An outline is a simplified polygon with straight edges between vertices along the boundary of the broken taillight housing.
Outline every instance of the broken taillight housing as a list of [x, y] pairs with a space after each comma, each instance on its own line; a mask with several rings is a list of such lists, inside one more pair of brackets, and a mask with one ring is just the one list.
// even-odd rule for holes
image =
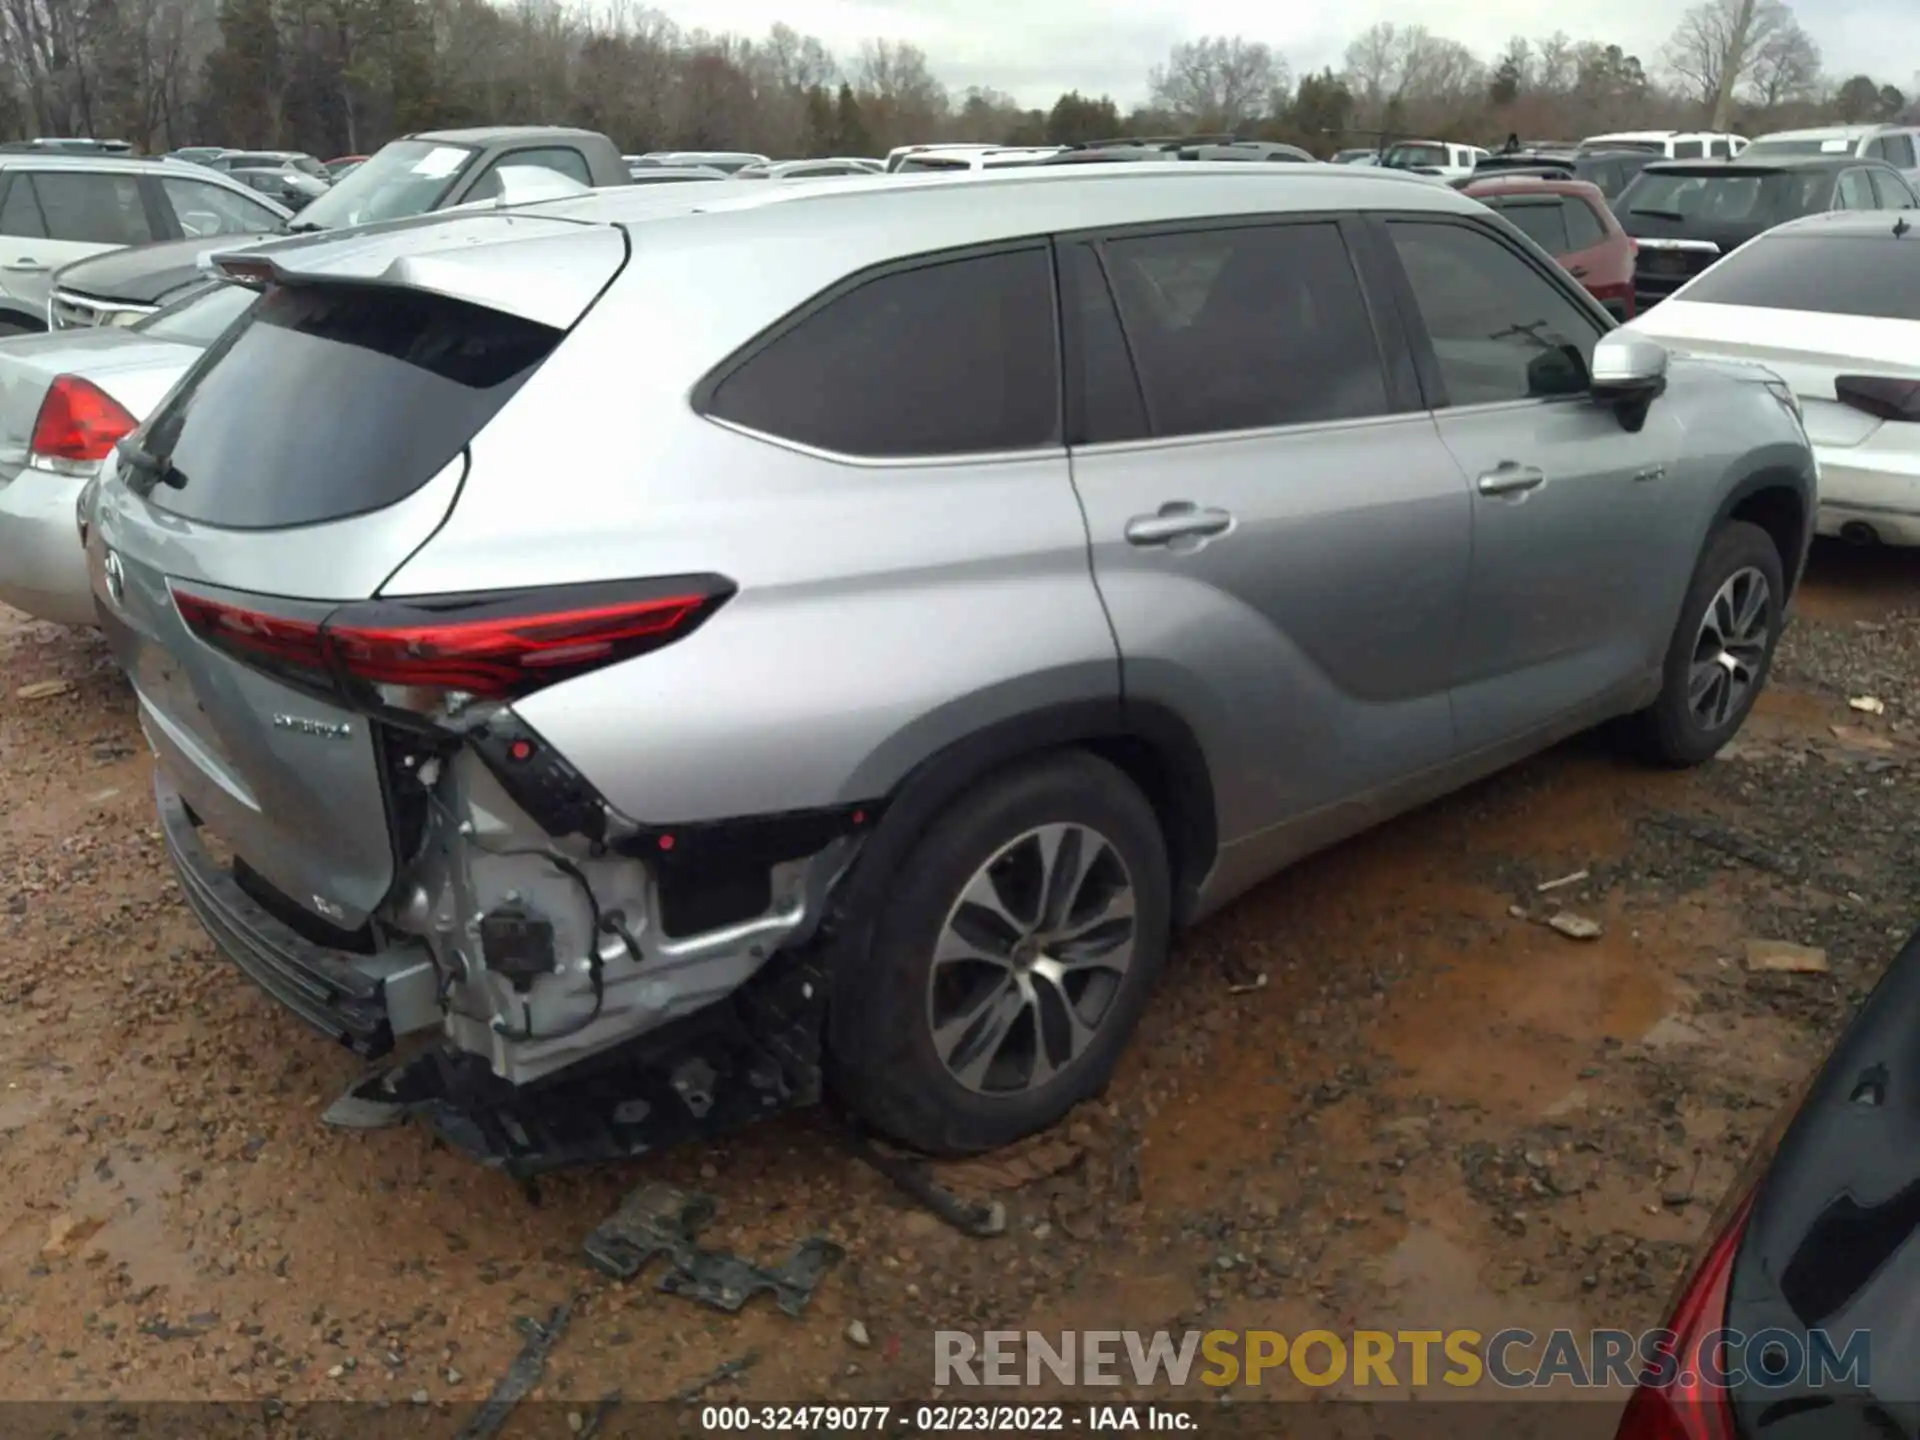
[[59, 472], [86, 476], [95, 472], [117, 442], [136, 428], [138, 423], [128, 411], [96, 384], [74, 375], [61, 375], [55, 379], [39, 407], [28, 448], [30, 465]]
[[249, 666], [305, 689], [338, 698], [354, 708], [397, 711], [433, 720], [473, 700], [510, 701], [569, 678], [658, 649], [690, 634], [736, 591], [725, 577], [702, 575], [635, 582], [600, 583], [541, 590], [367, 601], [345, 604], [317, 622], [277, 615], [270, 599], [244, 604], [195, 592], [183, 583], [172, 584], [173, 601], [184, 622], [202, 641]]

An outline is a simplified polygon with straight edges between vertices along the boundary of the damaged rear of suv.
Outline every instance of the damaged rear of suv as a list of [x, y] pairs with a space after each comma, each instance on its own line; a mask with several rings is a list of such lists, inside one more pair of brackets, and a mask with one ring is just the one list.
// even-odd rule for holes
[[[265, 293], [108, 464], [86, 532], [96, 604], [155, 753], [160, 820], [187, 902], [227, 954], [277, 1001], [366, 1059], [393, 1061], [335, 1110], [370, 1122], [425, 1110], [464, 1147], [520, 1171], [637, 1152], [818, 1096], [825, 984], [808, 951], [835, 882], [921, 752], [884, 741], [910, 705], [936, 712], [920, 744], [966, 735], [978, 721], [939, 689], [1005, 682], [1028, 665], [1072, 667], [1117, 694], [1113, 646], [1086, 570], [1084, 529], [1066, 483], [1041, 507], [1027, 558], [1000, 558], [988, 536], [1035, 466], [1017, 461], [982, 474], [979, 511], [932, 545], [922, 537], [948, 502], [929, 491], [895, 533], [908, 543], [858, 559], [860, 528], [902, 502], [877, 469], [830, 493], [807, 460], [686, 411], [686, 388], [846, 262], [818, 246], [777, 298], [711, 299], [677, 323], [660, 287], [683, 292], [698, 249], [672, 247], [632, 274], [633, 228], [569, 215], [581, 203], [304, 237], [220, 260], [224, 273]], [[981, 620], [1000, 632], [1030, 604], [1059, 613], [1038, 639], [966, 653], [935, 637]], [[1009, 298], [1006, 323], [1034, 331], [1043, 388], [1019, 404], [1054, 424], [1047, 310], [1016, 316], [1016, 300], [1051, 302], [1043, 288]], [[990, 1146], [1036, 1123], [1024, 1113], [985, 1129], [913, 1136], [945, 1149]], [[865, 656], [906, 644], [923, 658], [912, 670], [867, 668]], [[967, 552], [986, 594], [937, 577]], [[606, 407], [609, 374], [631, 378], [632, 408]]]

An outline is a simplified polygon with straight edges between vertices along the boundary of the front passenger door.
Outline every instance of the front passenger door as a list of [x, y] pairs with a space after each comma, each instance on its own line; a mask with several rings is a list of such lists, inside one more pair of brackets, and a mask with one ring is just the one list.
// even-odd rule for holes
[[1655, 404], [1637, 435], [1588, 398], [1588, 365], [1604, 324], [1558, 281], [1489, 227], [1461, 217], [1386, 220], [1390, 254], [1399, 260], [1418, 356], [1440, 435], [1458, 465], [1473, 508], [1473, 558], [1457, 651], [1453, 709], [1463, 754], [1535, 736], [1642, 682], [1660, 664], [1678, 597], [1664, 594], [1666, 578], [1691, 566], [1674, 558], [1684, 508], [1675, 497], [1683, 435], [1670, 407]]
[[14, 170], [6, 197], [8, 225], [16, 215], [27, 216], [28, 237], [8, 236], [0, 251], [0, 280], [10, 298], [43, 316], [52, 293], [52, 274], [63, 266], [115, 248], [148, 243], [158, 238], [138, 176], [115, 171], [29, 169]]

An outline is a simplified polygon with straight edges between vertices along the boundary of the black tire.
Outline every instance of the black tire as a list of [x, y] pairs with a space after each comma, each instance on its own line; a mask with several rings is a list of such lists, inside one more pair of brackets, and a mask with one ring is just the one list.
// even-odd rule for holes
[[[1145, 1006], [1169, 948], [1171, 882], [1165, 840], [1151, 805], [1122, 771], [1085, 751], [1063, 751], [1016, 765], [983, 783], [937, 816], [906, 853], [871, 924], [855, 924], [829, 952], [832, 981], [827, 1070], [838, 1097], [871, 1127], [928, 1154], [950, 1156], [987, 1151], [1048, 1127], [1104, 1088]], [[1085, 981], [1105, 987], [1086, 1047], [1042, 1083], [1007, 1093], [982, 1093], [957, 1079], [936, 1050], [930, 988], [935, 950], [963, 891], [989, 861], [1037, 827], [1062, 823], [1084, 827], [1106, 841], [1133, 884], [1132, 960], [1114, 980]], [[1025, 844], [1004, 862], [1010, 886], [1039, 861]], [[991, 969], [980, 972], [982, 985], [1000, 986]], [[1100, 875], [1116, 874], [1103, 859]]]
[[[1643, 754], [1653, 762], [1677, 768], [1694, 766], [1711, 758], [1737, 733], [1766, 682], [1784, 620], [1786, 589], [1780, 554], [1765, 530], [1744, 521], [1730, 521], [1713, 534], [1702, 554], [1684, 600], [1663, 666], [1663, 688], [1655, 703], [1632, 718], [1634, 735]], [[1752, 673], [1752, 681], [1716, 724], [1697, 714], [1689, 701], [1690, 678], [1708, 609], [1729, 579], [1748, 571], [1759, 572], [1768, 588], [1764, 651]]]

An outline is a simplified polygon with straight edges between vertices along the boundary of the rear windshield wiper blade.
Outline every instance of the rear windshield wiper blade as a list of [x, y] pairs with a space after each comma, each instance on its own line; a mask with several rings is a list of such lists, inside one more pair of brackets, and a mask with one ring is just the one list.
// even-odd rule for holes
[[1631, 207], [1629, 213], [1635, 215], [1643, 215], [1675, 221], [1684, 221], [1687, 217], [1679, 212], [1665, 209], [1637, 207]]
[[184, 488], [188, 478], [169, 461], [161, 459], [131, 439], [123, 439], [116, 444], [116, 450], [123, 464], [142, 479], [138, 486], [130, 484], [139, 493], [146, 493], [156, 484], [165, 484], [173, 488]]
[[286, 230], [290, 233], [298, 234], [305, 233], [318, 233], [324, 228], [315, 222], [307, 221], [297, 221], [287, 225]]

